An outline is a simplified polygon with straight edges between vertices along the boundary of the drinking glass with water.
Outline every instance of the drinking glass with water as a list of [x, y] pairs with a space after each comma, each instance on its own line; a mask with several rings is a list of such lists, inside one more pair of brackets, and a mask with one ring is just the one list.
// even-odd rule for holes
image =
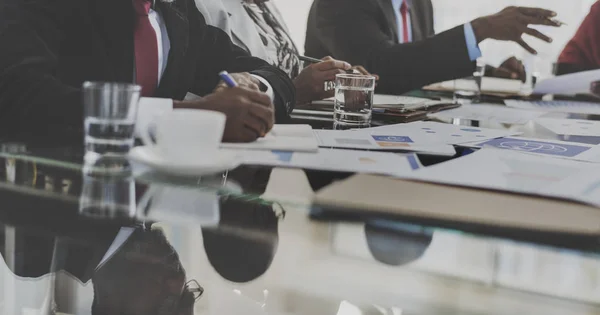
[[486, 64], [482, 58], [478, 58], [476, 62], [476, 67], [473, 76], [460, 80], [454, 80], [454, 103], [481, 103], [481, 92], [482, 82], [485, 72]]
[[373, 100], [375, 84], [376, 80], [374, 76], [353, 74], [337, 74], [336, 76], [334, 114], [334, 123], [338, 125], [342, 125], [360, 127], [369, 126], [371, 122]]
[[134, 144], [134, 130], [141, 87], [137, 85], [121, 83], [85, 82], [83, 86], [84, 112], [85, 142], [86, 159], [115, 158], [124, 158]]

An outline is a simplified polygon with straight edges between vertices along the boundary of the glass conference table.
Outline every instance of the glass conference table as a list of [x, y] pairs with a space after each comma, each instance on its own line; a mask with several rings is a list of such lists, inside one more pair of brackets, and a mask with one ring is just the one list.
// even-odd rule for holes
[[[568, 249], [514, 238], [388, 219], [375, 219], [359, 222], [313, 220], [311, 200], [315, 190], [350, 174], [258, 167], [244, 167], [206, 178], [173, 178], [134, 168], [133, 172], [105, 173], [86, 166], [78, 145], [0, 141], [0, 286], [0, 314], [297, 314], [351, 315], [452, 314], [600, 314], [600, 246]], [[530, 124], [517, 126], [450, 119], [451, 123], [500, 128], [521, 128], [526, 135], [547, 138], [559, 138]], [[583, 140], [592, 143], [598, 139], [591, 137]]]

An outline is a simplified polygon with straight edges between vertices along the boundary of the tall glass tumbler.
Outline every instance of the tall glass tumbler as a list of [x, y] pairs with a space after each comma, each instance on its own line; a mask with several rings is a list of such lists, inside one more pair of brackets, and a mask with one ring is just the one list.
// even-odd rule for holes
[[359, 127], [369, 126], [371, 122], [374, 91], [376, 80], [374, 76], [353, 74], [338, 74], [336, 77], [335, 92], [334, 115], [334, 124]]
[[482, 58], [478, 58], [476, 62], [476, 67], [473, 76], [458, 80], [454, 80], [454, 102], [466, 104], [471, 103], [481, 103], [481, 95], [482, 83], [485, 72], [486, 64]]
[[138, 85], [119, 83], [93, 82], [84, 82], [83, 87], [85, 142], [86, 157], [91, 155], [97, 158], [107, 157], [112, 158], [125, 157], [134, 144], [134, 131], [141, 89]]

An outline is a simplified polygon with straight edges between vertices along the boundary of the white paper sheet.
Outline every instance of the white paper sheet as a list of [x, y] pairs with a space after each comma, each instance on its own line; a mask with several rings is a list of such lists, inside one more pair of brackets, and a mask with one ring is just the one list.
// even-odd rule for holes
[[573, 119], [544, 118], [539, 118], [534, 121], [541, 126], [559, 135], [584, 136], [600, 136], [600, 121], [581, 120]]
[[406, 136], [395, 136], [388, 132], [376, 132], [372, 134], [364, 129], [359, 131], [347, 130], [343, 131], [337, 130], [314, 130], [319, 146], [323, 148], [339, 148], [365, 150], [394, 151], [399, 152], [418, 152], [422, 154], [445, 156], [454, 156], [456, 152], [453, 146], [441, 143], [419, 143]]
[[450, 119], [454, 118], [465, 119], [480, 121], [490, 121], [509, 124], [525, 124], [534, 119], [544, 114], [543, 112], [537, 111], [515, 109], [500, 105], [486, 104], [478, 104], [476, 105], [463, 105], [458, 108], [442, 111], [428, 115], [430, 118], [445, 119]]
[[235, 149], [262, 150], [276, 150], [302, 152], [316, 152], [318, 149], [318, 143], [312, 131], [312, 127], [308, 125], [275, 125], [272, 131], [264, 137], [250, 143], [222, 143], [220, 148]]
[[509, 100], [505, 100], [505, 104], [509, 107], [513, 108], [529, 110], [534, 110], [548, 112], [575, 113], [580, 114], [600, 114], [600, 103], [569, 101], [531, 101]]
[[590, 87], [592, 82], [600, 81], [600, 70], [593, 70], [582, 72], [559, 76], [547, 79], [537, 83], [532, 94], [554, 94], [565, 95], [586, 94], [590, 94]]
[[277, 166], [293, 168], [298, 168], [329, 171], [368, 173], [403, 177], [422, 166], [415, 154], [402, 154], [379, 152], [349, 150], [327, 149], [320, 149], [315, 153], [272, 151], [237, 151], [242, 159], [242, 164], [251, 165]]
[[434, 122], [413, 122], [413, 123], [389, 125], [371, 128], [353, 130], [353, 132], [365, 133], [380, 139], [387, 136], [400, 137], [405, 137], [408, 142], [420, 145], [442, 144], [455, 145], [477, 141], [484, 141], [490, 139], [520, 134], [519, 132], [482, 128], [464, 126]]
[[600, 163], [600, 146], [587, 144], [554, 140], [546, 140], [521, 137], [504, 137], [471, 144], [475, 147], [491, 147], [499, 149], [503, 149], [556, 158], [589, 162], [596, 163]]
[[[469, 187], [489, 189], [536, 195], [562, 198], [600, 205], [591, 195], [588, 191], [598, 190], [600, 186], [600, 165], [589, 163], [545, 157], [505, 150], [491, 149], [483, 149], [469, 155], [426, 168], [421, 169], [411, 174], [412, 178], [424, 181]], [[588, 180], [580, 180], [584, 177]], [[600, 196], [595, 198], [600, 200]]]
[[[485, 77], [482, 80], [481, 92], [484, 93], [519, 94], [522, 87], [522, 82], [519, 80], [503, 79], [501, 78]], [[446, 81], [426, 86], [425, 89], [449, 91], [459, 90], [466, 91], [474, 91], [477, 89], [473, 83], [473, 80], [465, 79], [454, 80]]]

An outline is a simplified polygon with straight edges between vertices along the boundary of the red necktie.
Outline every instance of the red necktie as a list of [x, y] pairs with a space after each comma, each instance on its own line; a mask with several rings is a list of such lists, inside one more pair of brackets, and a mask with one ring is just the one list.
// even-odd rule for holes
[[158, 45], [156, 33], [150, 22], [149, 16], [149, 11], [151, 7], [151, 2], [146, 0], [133, 0], [133, 4], [137, 15], [134, 34], [136, 83], [142, 87], [142, 96], [152, 96], [158, 84]]
[[402, 43], [406, 43], [410, 42], [409, 34], [408, 15], [408, 6], [406, 0], [403, 0], [401, 5], [400, 7], [400, 11], [402, 19], [403, 26]]

